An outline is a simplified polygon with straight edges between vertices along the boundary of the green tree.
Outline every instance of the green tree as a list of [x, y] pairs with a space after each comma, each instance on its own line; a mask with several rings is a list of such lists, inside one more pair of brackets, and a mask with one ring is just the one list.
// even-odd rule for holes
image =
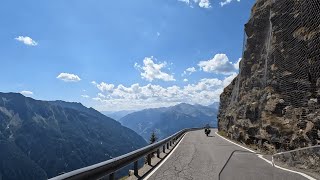
[[[156, 142], [158, 138], [157, 137], [155, 133], [155, 132], [154, 130], [151, 134], [149, 141], [149, 144], [152, 144]], [[154, 153], [151, 153], [151, 157], [154, 157]], [[145, 159], [145, 165], [147, 162], [147, 156]]]
[[156, 135], [154, 130], [151, 134], [149, 141], [150, 144], [152, 144], [156, 142], [158, 138], [157, 139]]

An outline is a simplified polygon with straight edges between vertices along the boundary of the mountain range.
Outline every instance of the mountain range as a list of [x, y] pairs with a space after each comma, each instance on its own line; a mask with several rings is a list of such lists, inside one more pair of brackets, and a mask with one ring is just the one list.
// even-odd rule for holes
[[128, 128], [123, 126], [118, 122], [104, 115], [92, 108], [87, 108], [79, 103], [72, 103], [61, 101], [40, 101], [15, 93], [0, 93], [0, 179], [35, 179], [39, 180], [53, 177], [61, 173], [66, 172], [107, 160], [120, 155], [133, 151], [146, 145], [146, 141], [136, 133]]
[[159, 139], [162, 139], [182, 129], [186, 128], [199, 127], [203, 127], [208, 124], [213, 127], [217, 127], [217, 113], [219, 105], [216, 103], [209, 106], [193, 105], [182, 103], [171, 107], [161, 108], [147, 109], [129, 114], [119, 120], [123, 125], [133, 130], [143, 137], [144, 139], [148, 140], [152, 132], [154, 131]]
[[131, 113], [136, 112], [132, 110], [124, 110], [122, 111], [101, 111], [101, 113], [113, 119], [118, 121], [123, 117]]

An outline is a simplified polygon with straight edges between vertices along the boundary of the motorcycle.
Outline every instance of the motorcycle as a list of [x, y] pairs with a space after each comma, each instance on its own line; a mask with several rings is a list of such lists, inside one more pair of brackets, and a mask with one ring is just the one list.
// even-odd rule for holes
[[210, 136], [209, 135], [211, 132], [212, 131], [208, 128], [206, 128], [205, 131], [206, 136]]

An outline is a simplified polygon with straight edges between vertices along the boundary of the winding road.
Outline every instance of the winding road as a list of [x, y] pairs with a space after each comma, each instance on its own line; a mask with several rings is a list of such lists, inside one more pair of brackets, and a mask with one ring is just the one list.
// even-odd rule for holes
[[[195, 131], [187, 133], [180, 142], [170, 156], [166, 159], [153, 171], [145, 177], [145, 179], [152, 180], [178, 180], [182, 179], [193, 180], [204, 180], [219, 179], [219, 174], [230, 155], [235, 150], [247, 151], [246, 150], [229, 142], [216, 134], [215, 135], [216, 129], [212, 129], [210, 137], [207, 137], [202, 130]], [[306, 178], [298, 174], [286, 171], [276, 168], [256, 155], [249, 152], [236, 152], [231, 158], [221, 173], [220, 180], [301, 180], [305, 180]]]

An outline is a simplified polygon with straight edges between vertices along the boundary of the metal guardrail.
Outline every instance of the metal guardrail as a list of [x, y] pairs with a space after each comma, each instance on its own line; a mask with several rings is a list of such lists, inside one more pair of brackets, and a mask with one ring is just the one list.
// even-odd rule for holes
[[[272, 165], [275, 167], [283, 167], [299, 172], [299, 174], [303, 173], [304, 177], [310, 180], [313, 180], [320, 179], [320, 165], [319, 161], [320, 157], [320, 145], [314, 145], [316, 146], [311, 146], [288, 151], [280, 152], [272, 155]], [[280, 163], [276, 165], [276, 162]]]
[[115, 172], [120, 169], [131, 163], [134, 163], [134, 174], [138, 176], [138, 160], [146, 156], [147, 156], [147, 161], [150, 166], [151, 164], [151, 155], [155, 152], [157, 152], [157, 156], [160, 157], [160, 150], [162, 147], [162, 151], [165, 152], [165, 149], [169, 149], [169, 146], [173, 145], [177, 140], [186, 133], [190, 131], [199, 130], [204, 128], [193, 128], [189, 129], [185, 129], [178, 132], [158, 142], [139, 149], [123, 155], [103, 162], [86, 167], [79, 169], [57, 176], [48, 180], [67, 180], [90, 179], [98, 179], [104, 177], [108, 175], [110, 180], [115, 180]]
[[296, 152], [310, 149], [315, 148], [320, 148], [320, 145], [314, 145], [316, 146], [312, 146], [301, 148], [296, 149], [288, 151], [285, 151], [273, 154], [272, 157], [272, 162], [273, 166], [275, 166], [274, 159], [275, 156], [286, 154]]
[[[277, 166], [275, 163], [275, 156], [283, 155], [291, 153], [295, 153], [296, 152], [308, 150], [316, 148], [320, 149], [320, 145], [315, 145], [317, 146], [312, 146], [301, 148], [300, 148], [293, 150], [276, 153], [271, 156], [272, 160], [271, 161], [271, 165], [274, 167], [278, 167], [281, 165]], [[252, 152], [245, 150], [233, 150], [226, 162], [220, 171], [218, 177], [219, 180], [221, 179], [221, 175], [224, 170], [229, 162], [231, 158], [234, 154], [238, 152], [243, 153], [258, 155], [262, 155], [261, 153], [257, 152]], [[319, 176], [318, 176], [315, 178], [312, 177], [306, 174], [305, 175], [305, 171], [300, 171], [296, 170], [294, 171], [301, 175], [302, 172], [303, 176], [307, 178], [308, 179], [319, 179]], [[317, 156], [320, 156], [320, 150], [317, 154]], [[301, 162], [300, 162], [300, 164], [305, 164]], [[304, 168], [306, 167], [302, 167]], [[302, 169], [304, 170], [306, 169]], [[317, 171], [316, 173], [318, 173]], [[313, 175], [315, 175], [314, 173]]]
[[305, 150], [313, 148], [320, 148], [320, 145], [314, 145], [316, 146], [312, 146], [300, 148], [288, 151], [285, 151], [273, 154], [273, 156], [284, 154], [289, 153], [295, 152], [303, 150]]

